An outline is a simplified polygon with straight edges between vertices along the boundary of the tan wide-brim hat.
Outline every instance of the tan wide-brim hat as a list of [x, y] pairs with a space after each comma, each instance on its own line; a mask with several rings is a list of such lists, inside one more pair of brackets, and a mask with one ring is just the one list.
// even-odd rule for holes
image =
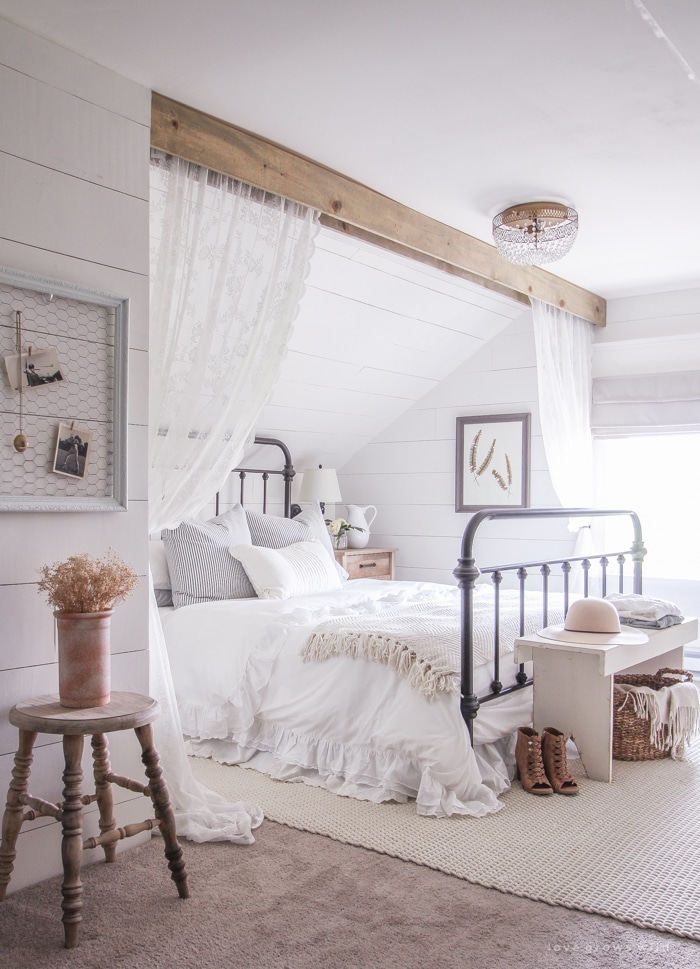
[[618, 611], [612, 602], [601, 598], [590, 597], [574, 601], [569, 608], [563, 625], [550, 626], [538, 631], [537, 635], [544, 640], [592, 645], [638, 645], [648, 642], [647, 634], [638, 630], [627, 629], [622, 632]]

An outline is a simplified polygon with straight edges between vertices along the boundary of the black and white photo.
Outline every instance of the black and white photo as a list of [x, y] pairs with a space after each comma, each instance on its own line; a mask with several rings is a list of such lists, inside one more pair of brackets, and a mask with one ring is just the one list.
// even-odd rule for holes
[[92, 432], [76, 426], [72, 423], [61, 422], [59, 426], [53, 468], [54, 472], [76, 478], [85, 478], [87, 470], [89, 451], [91, 444]]
[[6, 355], [4, 359], [9, 381], [13, 391], [49, 384], [58, 383], [64, 380], [63, 370], [58, 360], [57, 352], [53, 347], [20, 354]]

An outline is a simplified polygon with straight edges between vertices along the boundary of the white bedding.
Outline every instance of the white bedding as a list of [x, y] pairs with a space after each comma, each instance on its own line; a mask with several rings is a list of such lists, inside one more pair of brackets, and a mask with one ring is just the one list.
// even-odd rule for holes
[[[365, 660], [341, 656], [318, 662], [303, 662], [299, 652], [318, 622], [342, 614], [364, 615], [407, 602], [460, 595], [455, 587], [426, 583], [361, 580], [346, 583], [342, 590], [284, 600], [238, 599], [160, 610], [182, 724], [190, 753], [254, 767], [281, 779], [298, 779], [325, 786], [339, 793], [376, 801], [415, 797], [419, 814], [441, 816], [456, 814], [485, 815], [502, 807], [496, 796], [509, 785], [514, 731], [531, 720], [531, 695], [529, 689], [483, 705], [475, 723], [475, 746], [472, 750], [456, 694], [440, 693], [430, 702], [388, 667]], [[487, 666], [475, 670], [475, 691], [486, 692], [492, 677]], [[500, 668], [504, 685], [513, 681], [516, 668], [506, 654]], [[478, 587], [476, 601], [490, 598], [490, 588]], [[507, 605], [508, 593], [501, 591], [502, 606]]]

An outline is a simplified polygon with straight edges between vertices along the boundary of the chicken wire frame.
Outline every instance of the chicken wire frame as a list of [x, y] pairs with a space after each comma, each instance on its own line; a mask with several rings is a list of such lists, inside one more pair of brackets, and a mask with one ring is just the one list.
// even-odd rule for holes
[[[17, 482], [17, 489], [7, 494], [4, 488], [0, 490], [0, 511], [23, 512], [27, 511], [50, 512], [87, 512], [126, 511], [128, 507], [127, 449], [128, 349], [129, 299], [120, 296], [49, 278], [0, 266], [0, 284], [23, 290], [30, 295], [34, 293], [46, 303], [46, 298], [62, 297], [90, 306], [113, 310], [113, 336], [114, 346], [111, 361], [111, 375], [107, 366], [101, 376], [112, 381], [112, 397], [108, 422], [111, 426], [111, 445], [108, 452], [111, 468], [107, 473], [103, 494], [95, 496], [23, 494], [24, 476]], [[47, 456], [46, 475], [52, 475], [53, 453]], [[63, 418], [57, 417], [51, 421], [57, 426]], [[12, 449], [12, 443], [3, 441], [3, 445]], [[18, 402], [13, 413], [18, 414], [19, 406]], [[26, 411], [27, 401], [26, 395], [24, 405]]]

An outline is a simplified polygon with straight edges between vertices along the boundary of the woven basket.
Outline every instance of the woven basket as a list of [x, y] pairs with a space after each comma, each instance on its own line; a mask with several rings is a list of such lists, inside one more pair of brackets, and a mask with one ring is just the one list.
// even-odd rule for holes
[[[650, 719], [637, 717], [629, 692], [613, 689], [614, 718], [613, 723], [613, 759], [635, 761], [660, 759], [670, 756], [672, 750], [660, 748], [650, 742]], [[613, 683], [637, 686], [644, 686], [657, 690], [681, 682], [693, 682], [692, 672], [662, 667], [656, 674], [643, 674], [623, 673], [615, 675]]]

